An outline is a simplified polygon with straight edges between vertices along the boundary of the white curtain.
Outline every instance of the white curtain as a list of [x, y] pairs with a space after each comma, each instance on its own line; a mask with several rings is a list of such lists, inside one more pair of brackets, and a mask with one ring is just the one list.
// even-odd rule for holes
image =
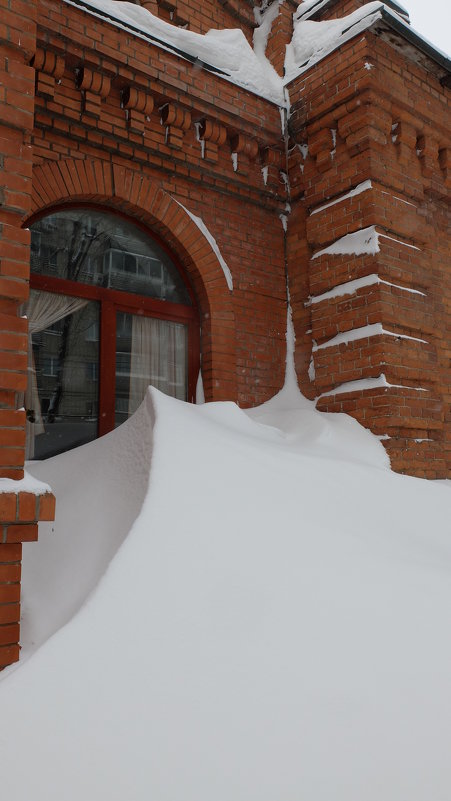
[[44, 291], [31, 290], [29, 300], [22, 308], [22, 312], [28, 319], [28, 376], [27, 389], [25, 395], [25, 409], [34, 411], [34, 422], [26, 421], [26, 458], [31, 460], [34, 456], [35, 435], [44, 433], [37, 383], [35, 365], [32, 344], [32, 335], [45, 330], [60, 320], [86, 306], [88, 301], [83, 299], [49, 293]]
[[134, 413], [142, 401], [149, 384], [174, 397], [185, 400], [186, 394], [186, 346], [187, 342], [186, 329], [184, 325], [167, 321], [132, 314], [132, 326], [129, 403], [128, 412], [129, 416]]

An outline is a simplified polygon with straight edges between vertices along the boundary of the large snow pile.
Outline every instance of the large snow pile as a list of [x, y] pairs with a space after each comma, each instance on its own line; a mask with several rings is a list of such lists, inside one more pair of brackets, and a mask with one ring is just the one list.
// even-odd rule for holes
[[276, 399], [248, 414], [229, 402], [192, 407], [151, 390], [134, 418], [108, 437], [33, 467], [34, 476], [51, 483], [59, 499], [55, 532], [42, 530], [39, 542], [24, 549], [25, 661], [4, 672], [0, 687], [0, 742], [2, 795], [12, 801], [232, 801], [431, 801], [447, 801], [451, 796], [451, 643], [451, 547], [449, 482], [430, 483], [390, 473], [381, 443], [348, 416], [319, 414], [288, 385]]

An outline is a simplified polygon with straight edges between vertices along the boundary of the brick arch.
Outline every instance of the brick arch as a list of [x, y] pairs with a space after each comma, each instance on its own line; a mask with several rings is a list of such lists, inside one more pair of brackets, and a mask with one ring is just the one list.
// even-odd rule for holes
[[197, 297], [202, 323], [202, 368], [206, 400], [237, 400], [237, 393], [235, 364], [236, 358], [233, 302], [223, 271], [216, 255], [210, 244], [184, 209], [155, 181], [130, 168], [97, 160], [83, 160], [68, 159], [55, 162], [48, 162], [34, 168], [32, 200], [30, 217], [66, 202], [90, 202], [118, 210], [148, 226], [162, 237], [177, 257], [190, 279]]

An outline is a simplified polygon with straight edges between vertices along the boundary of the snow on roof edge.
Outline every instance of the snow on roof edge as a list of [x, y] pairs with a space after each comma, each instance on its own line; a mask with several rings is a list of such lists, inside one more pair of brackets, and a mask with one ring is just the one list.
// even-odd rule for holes
[[[294, 29], [292, 41], [287, 47], [285, 63], [285, 81], [286, 85], [297, 77], [310, 69], [348, 41], [369, 28], [373, 23], [382, 18], [383, 2], [371, 2], [358, 9], [345, 17], [335, 20], [330, 20], [319, 22], [301, 19], [294, 21]], [[323, 32], [323, 39], [319, 41], [317, 49], [308, 47], [305, 36], [297, 36], [297, 32], [316, 29]], [[340, 22], [344, 23], [340, 30]], [[305, 59], [300, 64], [299, 59]]]
[[[308, 19], [315, 14], [332, 3], [337, 2], [337, 0], [304, 0], [304, 2], [299, 5], [297, 11], [297, 19]], [[382, 0], [385, 4], [393, 9], [394, 11], [402, 16], [410, 17], [408, 10], [396, 0]], [[305, 4], [305, 10], [302, 9]]]
[[[370, 2], [348, 16], [355, 16], [359, 11], [358, 19], [325, 49], [317, 53], [300, 66], [293, 64], [289, 67], [291, 43], [287, 48], [286, 73], [285, 78], [279, 78], [276, 73], [270, 76], [271, 80], [265, 82], [263, 64], [261, 63], [262, 80], [255, 85], [242, 79], [231, 71], [211, 63], [202, 56], [189, 51], [189, 46], [185, 51], [183, 43], [181, 47], [156, 35], [150, 30], [141, 29], [132, 18], [127, 19], [119, 6], [127, 5], [136, 10], [145, 11], [143, 7], [128, 3], [117, 3], [118, 9], [104, 0], [62, 0], [68, 4], [82, 9], [87, 13], [132, 33], [138, 37], [201, 67], [207, 71], [279, 107], [285, 107], [287, 102], [284, 93], [284, 88], [299, 75], [311, 68], [347, 41], [363, 32], [381, 19], [399, 34], [409, 40], [412, 44], [451, 75], [451, 59], [442, 51], [413, 29], [396, 11], [392, 10], [383, 2]], [[331, 0], [318, 0], [314, 7], [326, 5]], [[181, 30], [167, 23], [177, 33]], [[331, 20], [316, 25], [330, 24]], [[205, 38], [199, 34], [192, 34], [196, 37]], [[305, 16], [298, 21], [305, 22]], [[151, 19], [152, 13], [146, 11]]]
[[428, 39], [409, 24], [404, 23], [401, 18], [388, 7], [384, 3], [382, 11], [383, 20], [392, 28], [401, 35], [405, 37], [409, 42], [427, 55], [449, 73], [451, 73], [451, 57]]
[[[117, 2], [118, 9], [114, 8], [114, 3], [106, 3], [101, 0], [62, 0], [65, 3], [81, 9], [87, 13], [126, 31], [168, 52], [172, 53], [213, 74], [276, 106], [281, 107], [286, 105], [283, 90], [283, 81], [273, 68], [274, 75], [265, 81], [263, 73], [260, 87], [239, 79], [231, 67], [229, 72], [205, 59], [202, 55], [197, 55], [189, 52], [189, 48], [180, 47], [148, 30], [142, 29], [133, 21], [122, 14], [119, 6], [126, 4], [136, 10], [145, 11], [150, 18], [154, 16], [142, 6], [137, 6], [133, 3]], [[178, 28], [170, 23], [165, 23], [168, 27], [173, 28], [175, 34], [182, 32], [203, 39], [207, 36]], [[216, 33], [228, 32], [232, 29], [217, 30]], [[110, 5], [107, 11], [105, 5]], [[164, 22], [157, 18], [158, 22]]]
[[[311, 55], [304, 63], [298, 66], [293, 65], [291, 52], [292, 44], [287, 47], [285, 86], [302, 74], [317, 64], [348, 41], [380, 21], [384, 22], [393, 30], [408, 41], [416, 48], [422, 52], [449, 74], [451, 75], [451, 58], [443, 51], [418, 32], [395, 11], [390, 8], [381, 0], [381, 3], [370, 2], [348, 15], [348, 17], [354, 17], [355, 21], [336, 38], [331, 40], [328, 46]], [[313, 23], [305, 15], [295, 20], [295, 25], [308, 24], [327, 25], [338, 22], [340, 20], [330, 20]], [[321, 0], [318, 0], [318, 11], [320, 6]], [[346, 16], [338, 19], [345, 20]], [[326, 4], [330, 0], [325, 0]]]

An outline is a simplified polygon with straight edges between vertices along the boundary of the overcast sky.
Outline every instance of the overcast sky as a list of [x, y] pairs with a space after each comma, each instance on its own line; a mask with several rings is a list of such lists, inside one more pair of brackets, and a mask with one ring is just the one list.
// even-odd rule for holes
[[400, 4], [404, 6], [409, 13], [412, 26], [421, 34], [435, 45], [446, 53], [451, 56], [451, 0], [399, 0]]

